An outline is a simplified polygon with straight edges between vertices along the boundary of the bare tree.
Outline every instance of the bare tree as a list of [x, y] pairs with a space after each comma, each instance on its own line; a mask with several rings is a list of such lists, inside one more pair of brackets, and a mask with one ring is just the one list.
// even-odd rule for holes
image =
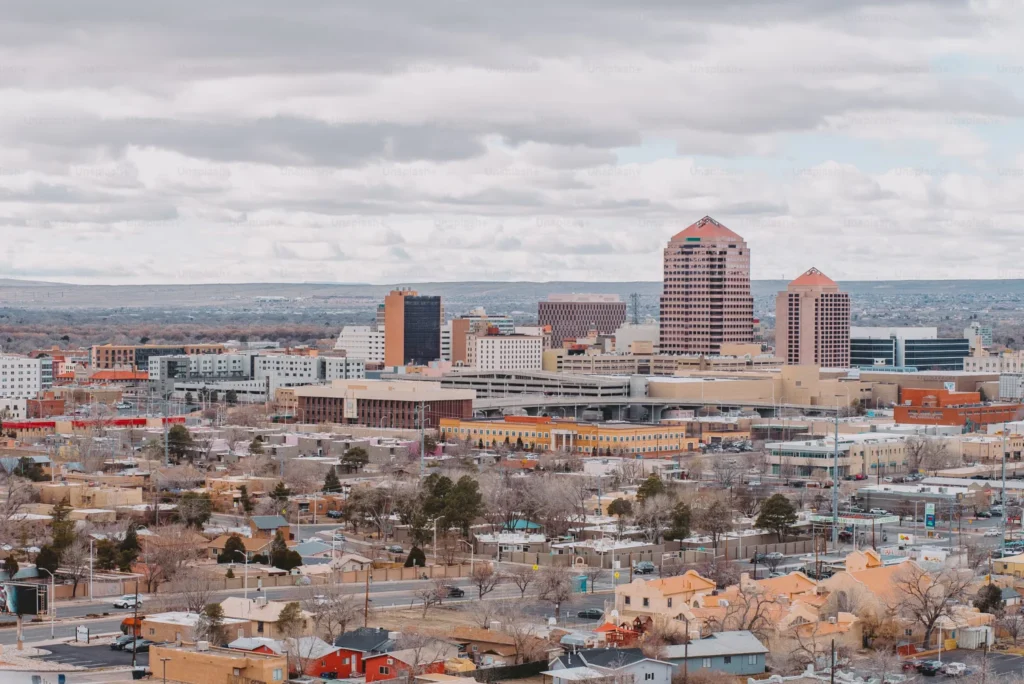
[[470, 577], [472, 584], [478, 588], [478, 598], [481, 599], [487, 594], [493, 591], [503, 578], [494, 568], [490, 563], [480, 563], [475, 565]]
[[196, 545], [194, 533], [178, 524], [159, 527], [157, 536], [145, 538], [139, 559], [143, 565], [143, 575], [147, 585], [147, 592], [155, 592], [160, 584], [174, 579], [181, 568], [198, 556], [199, 550]]
[[973, 573], [950, 568], [946, 568], [936, 573], [927, 572], [914, 562], [905, 562], [899, 572], [895, 573], [892, 580], [894, 598], [890, 608], [907, 619], [920, 624], [925, 631], [923, 643], [927, 645], [937, 622], [941, 618], [950, 616], [952, 606], [961, 602], [966, 598], [968, 589], [974, 578]]
[[500, 610], [502, 604], [497, 601], [485, 601], [480, 600], [469, 602], [465, 609], [466, 613], [471, 617], [473, 623], [483, 629], [488, 629], [496, 618]]
[[722, 458], [716, 458], [712, 465], [712, 471], [715, 481], [724, 487], [732, 487], [735, 483], [741, 472], [740, 467], [734, 459]]
[[326, 642], [333, 643], [334, 639], [347, 631], [349, 625], [354, 623], [362, 616], [364, 605], [357, 596], [343, 591], [342, 585], [333, 583], [308, 588], [301, 606], [311, 614], [317, 632]]
[[25, 526], [18, 515], [22, 507], [32, 501], [34, 496], [31, 484], [28, 480], [13, 473], [8, 473], [6, 468], [0, 467], [0, 522], [0, 543], [8, 544], [14, 546], [18, 541]]
[[57, 573], [72, 580], [73, 586], [72, 599], [77, 595], [77, 589], [81, 581], [89, 575], [90, 557], [88, 541], [79, 537], [69, 546], [60, 553], [60, 569]]
[[726, 603], [724, 616], [720, 620], [714, 619], [709, 623], [713, 631], [749, 630], [764, 641], [773, 627], [771, 616], [772, 610], [775, 598], [757, 584], [749, 583], [739, 583], [737, 592], [729, 597]]
[[213, 590], [208, 576], [200, 568], [188, 567], [178, 572], [172, 583], [172, 591], [181, 595], [181, 602], [189, 613], [200, 613], [211, 600], [213, 595]]
[[546, 656], [546, 642], [534, 635], [534, 625], [523, 613], [519, 605], [515, 601], [501, 603], [497, 615], [500, 625], [500, 631], [512, 638], [515, 650], [515, 663], [532, 662]]
[[537, 571], [534, 571], [530, 566], [522, 565], [516, 565], [510, 570], [504, 573], [505, 577], [515, 585], [521, 591], [521, 598], [525, 598], [525, 593], [530, 585], [537, 579]]
[[425, 619], [431, 606], [441, 603], [441, 596], [436, 585], [432, 581], [418, 587], [414, 594], [415, 599], [422, 603], [423, 610], [421, 618]]
[[1024, 634], [1024, 615], [1011, 613], [1006, 613], [996, 621], [996, 625], [1000, 630], [1012, 639], [1014, 646], [1016, 646], [1019, 640]]
[[583, 572], [583, 573], [587, 578], [588, 584], [590, 588], [590, 593], [594, 593], [596, 582], [604, 576], [604, 570], [602, 566], [597, 565], [595, 566], [587, 566]]
[[567, 568], [549, 566], [540, 570], [537, 584], [539, 600], [552, 604], [556, 620], [560, 619], [562, 607], [569, 604], [574, 597], [572, 583], [572, 572]]

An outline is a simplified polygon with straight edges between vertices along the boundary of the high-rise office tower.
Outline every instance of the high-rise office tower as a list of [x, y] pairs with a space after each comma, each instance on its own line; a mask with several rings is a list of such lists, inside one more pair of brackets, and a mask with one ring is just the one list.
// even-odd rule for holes
[[833, 368], [850, 368], [850, 301], [848, 293], [840, 292], [838, 285], [816, 268], [812, 268], [789, 284], [786, 290], [778, 294], [776, 302], [776, 355], [791, 365], [814, 365]]
[[613, 294], [552, 294], [546, 301], [538, 302], [538, 321], [540, 326], [551, 326], [553, 347], [562, 347], [563, 340], [586, 337], [590, 331], [595, 331], [599, 334], [612, 335], [626, 320], [626, 304]]
[[441, 358], [441, 328], [443, 313], [440, 296], [420, 296], [416, 291], [405, 289], [391, 291], [385, 298], [384, 309], [384, 362], [386, 366], [425, 365]]
[[751, 343], [753, 339], [753, 301], [750, 288], [750, 254], [745, 240], [708, 215], [672, 237], [664, 251], [663, 292], [660, 303], [660, 345], [662, 354], [718, 354], [723, 343]]

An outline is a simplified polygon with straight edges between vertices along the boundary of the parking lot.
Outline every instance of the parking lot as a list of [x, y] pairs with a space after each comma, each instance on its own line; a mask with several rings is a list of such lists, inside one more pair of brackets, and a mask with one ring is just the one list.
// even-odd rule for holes
[[[50, 651], [52, 655], [40, 657], [40, 659], [79, 667], [92, 668], [120, 666], [132, 666], [132, 654], [127, 652], [112, 650], [107, 642], [98, 645], [80, 646], [67, 644], [46, 646], [45, 650]], [[137, 655], [137, 665], [148, 665], [149, 655], [144, 652]]]
[[[995, 652], [990, 652], [987, 657], [989, 671], [994, 674], [1002, 675], [1010, 673], [1017, 673], [1024, 674], [1024, 656]], [[941, 662], [962, 662], [975, 669], [981, 668], [985, 655], [982, 651], [977, 650], [957, 649], [958, 650], [942, 652]]]

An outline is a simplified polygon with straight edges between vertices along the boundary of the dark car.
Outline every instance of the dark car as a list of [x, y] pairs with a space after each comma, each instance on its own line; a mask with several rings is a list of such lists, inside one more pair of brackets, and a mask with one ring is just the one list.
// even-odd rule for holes
[[342, 517], [342, 512], [338, 510], [327, 510], [327, 517], [334, 519], [338, 519]]
[[923, 662], [918, 665], [917, 670], [919, 673], [925, 676], [935, 676], [941, 672], [943, 665], [941, 662], [933, 660], [929, 660]]
[[980, 511], [978, 512], [977, 512], [975, 517], [980, 518], [990, 518], [993, 516], [987, 511]]
[[765, 563], [768, 554], [760, 552], [755, 552], [751, 558], [750, 563], [753, 564], [761, 564]]
[[602, 610], [598, 609], [585, 609], [587, 610], [582, 610], [577, 613], [577, 617], [583, 619], [591, 619], [596, 620], [602, 618], [604, 614]]
[[634, 573], [639, 574], [651, 574], [655, 572], [657, 568], [652, 562], [646, 561], [642, 561], [635, 564], [634, 569]]
[[140, 639], [134, 642], [130, 642], [125, 645], [123, 651], [140, 653], [149, 651], [150, 647], [154, 642], [144, 639]]
[[125, 645], [130, 643], [136, 638], [132, 635], [123, 635], [113, 640], [110, 644], [110, 648], [113, 650], [124, 650]]
[[901, 669], [905, 672], [916, 671], [923, 661], [916, 659], [905, 660], [901, 665]]
[[447, 592], [447, 598], [461, 598], [465, 596], [465, 592], [462, 588], [455, 586], [450, 585], [445, 587]]

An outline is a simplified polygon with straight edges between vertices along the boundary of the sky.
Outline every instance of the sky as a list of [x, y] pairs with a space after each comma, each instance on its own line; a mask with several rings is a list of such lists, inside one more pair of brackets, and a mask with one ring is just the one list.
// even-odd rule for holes
[[707, 214], [744, 236], [750, 246], [754, 279], [793, 278], [814, 265], [837, 280], [1023, 278], [1024, 219], [1024, 4], [1018, 0], [715, 0], [436, 0], [240, 0], [149, 2], [134, 0], [11, 0], [0, 23], [0, 277], [95, 284], [334, 281], [375, 283], [477, 280], [661, 280], [662, 249], [672, 235]]

